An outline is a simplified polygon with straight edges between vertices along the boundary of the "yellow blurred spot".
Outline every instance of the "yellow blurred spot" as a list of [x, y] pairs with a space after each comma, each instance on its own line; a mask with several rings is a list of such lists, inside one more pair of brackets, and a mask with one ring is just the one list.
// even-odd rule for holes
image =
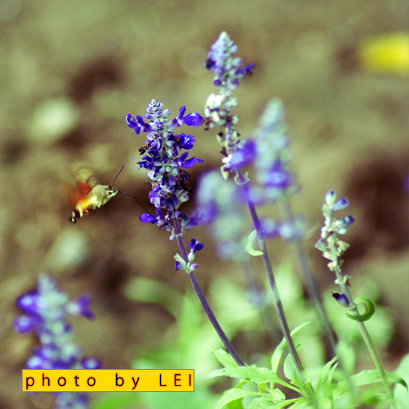
[[362, 42], [357, 51], [357, 56], [360, 66], [365, 69], [372, 72], [382, 74], [389, 74], [403, 76], [409, 75], [409, 33], [401, 32], [389, 34], [366, 39]]

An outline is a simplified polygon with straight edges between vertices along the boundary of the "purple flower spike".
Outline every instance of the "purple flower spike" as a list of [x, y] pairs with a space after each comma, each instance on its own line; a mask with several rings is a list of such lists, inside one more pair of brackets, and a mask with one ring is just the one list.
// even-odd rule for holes
[[[190, 169], [193, 165], [204, 161], [195, 157], [188, 158], [189, 152], [182, 152], [182, 150], [191, 150], [196, 139], [190, 134], [175, 134], [174, 130], [182, 125], [195, 126], [200, 126], [204, 120], [198, 113], [191, 113], [185, 116], [186, 107], [182, 106], [179, 110], [177, 117], [168, 122], [170, 111], [164, 108], [162, 103], [152, 100], [148, 106], [144, 117], [150, 124], [145, 124], [140, 116], [127, 116], [127, 124], [137, 132], [149, 132], [145, 144], [139, 151], [143, 155], [139, 166], [148, 170], [148, 175], [152, 189], [149, 195], [150, 202], [156, 207], [157, 217], [146, 213], [139, 218], [142, 222], [155, 224], [159, 227], [173, 232], [172, 219], [179, 218], [178, 207], [188, 200], [190, 190], [186, 185], [190, 178], [189, 174], [185, 169]], [[162, 215], [162, 209], [166, 210], [166, 214]]]
[[[55, 282], [48, 275], [42, 275], [39, 279], [37, 289], [20, 296], [17, 300], [17, 306], [26, 314], [16, 319], [14, 323], [14, 329], [21, 334], [34, 330], [41, 342], [40, 347], [36, 349], [26, 363], [27, 369], [101, 369], [101, 363], [95, 359], [87, 358], [81, 358], [81, 349], [72, 342], [73, 334], [67, 319], [67, 315], [81, 315], [89, 318], [93, 317], [93, 312], [89, 309], [90, 297], [86, 295], [80, 297], [75, 301], [70, 301], [67, 295], [59, 290]], [[85, 409], [89, 408], [87, 395], [83, 393], [60, 392], [55, 394], [55, 408], [60, 409], [70, 408]]]
[[226, 32], [222, 32], [214, 44], [211, 46], [205, 66], [209, 70], [215, 74], [214, 85], [218, 87], [225, 87], [231, 90], [237, 88], [239, 85], [239, 81], [246, 76], [251, 74], [255, 64], [250, 64], [243, 67], [240, 67], [242, 63], [242, 59], [233, 57], [238, 48], [234, 43]]

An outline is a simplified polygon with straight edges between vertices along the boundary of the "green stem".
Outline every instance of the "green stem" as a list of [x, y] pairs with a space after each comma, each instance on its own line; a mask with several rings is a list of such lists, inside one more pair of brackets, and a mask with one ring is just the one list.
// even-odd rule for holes
[[[308, 294], [313, 301], [315, 309], [316, 310], [321, 327], [324, 331], [324, 337], [326, 345], [332, 359], [336, 354], [336, 348], [337, 340], [335, 332], [329, 320], [323, 305], [322, 298], [316, 284], [311, 270], [306, 251], [301, 240], [294, 240], [293, 243], [299, 262], [301, 273], [302, 271], [303, 280], [306, 286]], [[287, 198], [284, 198], [281, 207], [284, 221], [294, 222], [294, 217], [291, 206]]]
[[[245, 366], [245, 364], [235, 349], [222, 329], [216, 318], [205, 297], [199, 285], [193, 272], [190, 272], [188, 275], [195, 292], [200, 301], [204, 311], [209, 319], [220, 338], [225, 347], [227, 351], [233, 358], [239, 366]], [[182, 237], [178, 220], [174, 219], [175, 234], [178, 245], [183, 259], [188, 263], [188, 258], [186, 248]]]
[[[306, 383], [306, 378], [300, 358], [297, 352], [293, 341], [290, 332], [275, 280], [267, 249], [266, 242], [254, 204], [250, 198], [247, 183], [242, 184], [247, 200], [249, 209], [257, 234], [258, 241], [261, 252], [264, 265], [268, 280], [272, 293], [274, 303], [278, 317], [281, 329], [285, 338], [291, 355], [302, 382]], [[237, 175], [242, 181], [244, 177], [239, 173]]]
[[[381, 379], [390, 402], [393, 409], [397, 409], [396, 402], [394, 398], [392, 389], [387, 379], [386, 374], [381, 361], [374, 346], [371, 338], [363, 321], [356, 320], [358, 325], [362, 336], [367, 347], [378, 371], [380, 375]], [[340, 286], [344, 295], [347, 297], [350, 306], [350, 310], [356, 314], [356, 315], [360, 315], [357, 306], [352, 297], [347, 284], [343, 276], [340, 268], [339, 267], [335, 269], [335, 273], [337, 277], [337, 282]]]

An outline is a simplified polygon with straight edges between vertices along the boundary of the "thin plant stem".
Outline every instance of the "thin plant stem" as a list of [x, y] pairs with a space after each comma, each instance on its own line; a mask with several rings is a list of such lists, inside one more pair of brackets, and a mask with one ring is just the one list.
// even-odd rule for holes
[[[356, 393], [346, 369], [344, 360], [341, 354], [337, 354], [337, 348], [338, 340], [336, 332], [329, 320], [327, 313], [323, 305], [322, 298], [312, 273], [306, 250], [301, 240], [297, 239], [292, 241], [299, 262], [300, 270], [306, 286], [307, 292], [312, 300], [322, 329], [326, 348], [332, 358], [337, 355], [341, 370], [349, 387], [348, 390], [352, 397], [356, 396]], [[290, 202], [285, 195], [281, 203], [281, 212], [285, 221], [294, 221], [294, 216]]]
[[[293, 341], [290, 332], [275, 280], [270, 260], [268, 254], [265, 237], [262, 231], [259, 218], [255, 207], [250, 197], [247, 184], [243, 183], [242, 185], [247, 199], [249, 209], [257, 234], [258, 241], [262, 256], [263, 261], [269, 284], [272, 292], [273, 300], [279, 320], [280, 326], [287, 343], [291, 355], [302, 382], [306, 383], [306, 378], [300, 358], [297, 352]], [[238, 173], [239, 178], [243, 179], [242, 175]]]
[[[322, 298], [318, 289], [312, 273], [305, 248], [301, 240], [294, 240], [293, 243], [299, 262], [300, 268], [308, 293], [312, 300], [320, 322], [320, 324], [324, 331], [324, 337], [326, 345], [332, 359], [336, 354], [336, 349], [337, 339], [336, 334], [329, 320], [323, 305]], [[293, 221], [294, 217], [289, 200], [285, 197], [281, 204], [281, 210], [285, 221]]]
[[[387, 395], [393, 409], [397, 409], [396, 401], [395, 401], [391, 387], [387, 379], [386, 374], [381, 361], [374, 346], [371, 338], [363, 321], [357, 321], [361, 334], [368, 349], [377, 369], [379, 373]], [[337, 282], [340, 286], [344, 295], [347, 297], [350, 308], [356, 315], [360, 315], [356, 304], [354, 301], [350, 292], [344, 276], [343, 276], [340, 268], [339, 267], [335, 269], [335, 273], [337, 277]]]
[[[245, 366], [245, 364], [229, 340], [219, 324], [206, 299], [199, 285], [193, 272], [190, 272], [188, 275], [194, 290], [201, 303], [203, 309], [213, 326], [219, 336], [227, 351], [233, 358], [239, 366]], [[186, 248], [182, 237], [178, 220], [174, 219], [175, 234], [182, 258], [188, 263], [188, 260]]]

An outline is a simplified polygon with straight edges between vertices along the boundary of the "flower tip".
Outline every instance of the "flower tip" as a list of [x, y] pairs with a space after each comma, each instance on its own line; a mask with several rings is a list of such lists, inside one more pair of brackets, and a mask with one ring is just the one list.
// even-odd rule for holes
[[343, 209], [349, 207], [350, 204], [349, 204], [348, 200], [344, 197], [343, 197], [337, 201], [334, 205], [333, 210], [335, 212]]
[[336, 197], [336, 196], [333, 190], [331, 190], [326, 194], [325, 199], [325, 201], [328, 206], [332, 206], [334, 204]]
[[157, 219], [155, 217], [148, 213], [144, 213], [138, 218], [144, 223], [149, 223], [153, 224], [156, 223]]
[[349, 302], [345, 294], [341, 294], [332, 292], [332, 295], [335, 300], [341, 305], [346, 308], [350, 307], [349, 306]]

